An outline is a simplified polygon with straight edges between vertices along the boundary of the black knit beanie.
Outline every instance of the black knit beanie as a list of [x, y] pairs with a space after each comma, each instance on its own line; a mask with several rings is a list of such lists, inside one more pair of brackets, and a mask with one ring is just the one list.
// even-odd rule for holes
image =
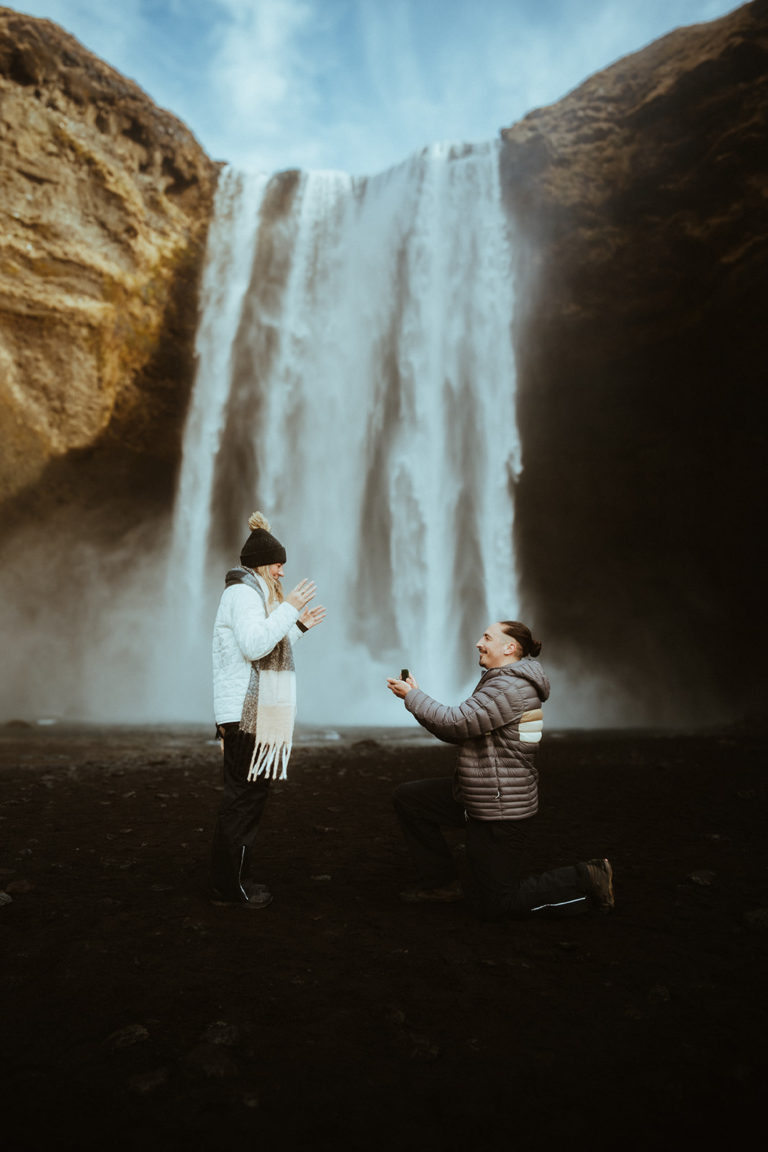
[[256, 528], [251, 533], [243, 546], [240, 556], [241, 564], [252, 569], [273, 564], [286, 562], [286, 552], [284, 546], [264, 528]]

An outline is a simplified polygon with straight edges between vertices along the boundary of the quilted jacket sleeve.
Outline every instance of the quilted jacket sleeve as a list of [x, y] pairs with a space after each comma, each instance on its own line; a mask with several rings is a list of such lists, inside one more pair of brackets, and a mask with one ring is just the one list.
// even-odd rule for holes
[[525, 710], [523, 694], [511, 677], [485, 676], [468, 699], [455, 706], [442, 705], [419, 689], [414, 689], [406, 695], [404, 702], [406, 707], [424, 728], [443, 741], [450, 743], [460, 743], [480, 736], [511, 723], [520, 717]]

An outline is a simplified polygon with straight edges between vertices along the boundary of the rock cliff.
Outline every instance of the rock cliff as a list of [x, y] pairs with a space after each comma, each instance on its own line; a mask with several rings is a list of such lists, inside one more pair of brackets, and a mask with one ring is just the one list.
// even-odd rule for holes
[[191, 381], [198, 284], [217, 171], [189, 131], [174, 116], [157, 108], [145, 94], [52, 23], [0, 8], [0, 443], [0, 502], [4, 534], [20, 520], [56, 509], [105, 511], [104, 523], [119, 521], [114, 502], [126, 501], [126, 507], [167, 509], [178, 461], [181, 425]]
[[[524, 468], [516, 500], [525, 611], [567, 664], [603, 673], [636, 704], [648, 693], [650, 723], [748, 714], [765, 705], [763, 592], [756, 570], [767, 445], [763, 415], [768, 349], [765, 309], [768, 278], [768, 5], [760, 0], [714, 23], [681, 29], [594, 76], [556, 105], [535, 111], [504, 132], [504, 189], [519, 232], [517, 347]], [[738, 681], [723, 675], [733, 656], [738, 660]]]

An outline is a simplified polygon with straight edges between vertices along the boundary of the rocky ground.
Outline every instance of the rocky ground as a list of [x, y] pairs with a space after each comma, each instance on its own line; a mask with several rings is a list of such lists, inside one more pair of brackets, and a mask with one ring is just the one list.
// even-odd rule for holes
[[335, 740], [309, 734], [294, 754], [290, 782], [274, 788], [259, 841], [275, 902], [261, 913], [213, 907], [206, 895], [206, 856], [218, 794], [218, 752], [207, 730], [77, 730], [9, 725], [0, 730], [0, 928], [3, 934], [2, 1129], [6, 1152], [50, 1150], [300, 1149], [668, 1149], [739, 1138], [763, 1126], [768, 930], [765, 738], [736, 732], [682, 736], [584, 733], [549, 736], [543, 752], [543, 810], [533, 867], [608, 853], [616, 867], [618, 906], [613, 917], [487, 925], [475, 923], [462, 905], [403, 906], [396, 894], [411, 878], [388, 798], [398, 781], [451, 770], [453, 751], [413, 735], [348, 733]]

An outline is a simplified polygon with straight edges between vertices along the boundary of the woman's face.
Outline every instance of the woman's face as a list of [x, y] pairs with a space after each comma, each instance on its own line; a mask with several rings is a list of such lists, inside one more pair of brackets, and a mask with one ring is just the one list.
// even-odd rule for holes
[[284, 577], [284, 568], [283, 563], [276, 563], [269, 566], [268, 570], [270, 575], [274, 580], [278, 581]]

